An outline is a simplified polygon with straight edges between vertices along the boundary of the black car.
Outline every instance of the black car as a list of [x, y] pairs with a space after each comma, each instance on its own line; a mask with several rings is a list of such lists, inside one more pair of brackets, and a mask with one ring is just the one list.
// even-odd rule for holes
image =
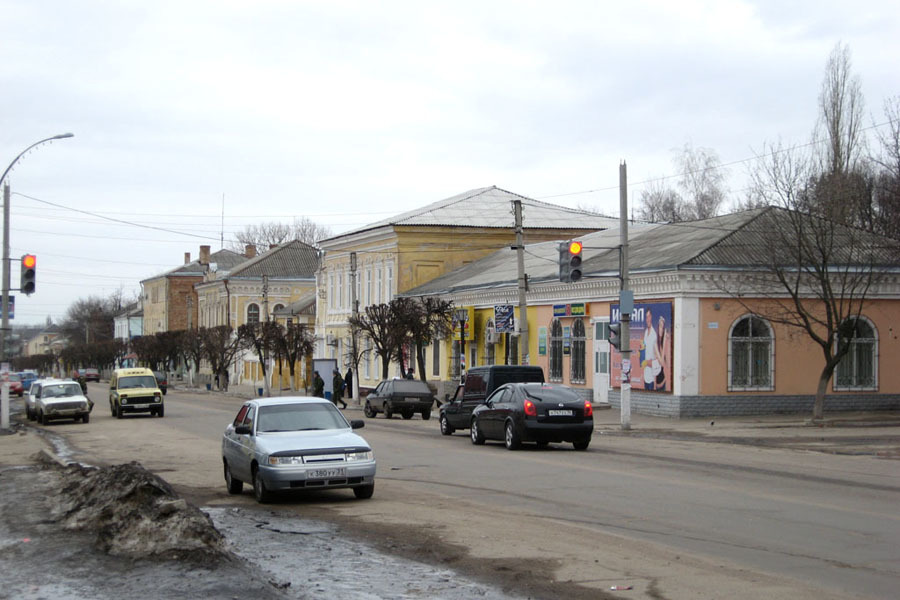
[[459, 386], [453, 399], [446, 398], [446, 403], [440, 407], [440, 430], [445, 435], [451, 435], [456, 429], [469, 429], [473, 410], [482, 404], [497, 389], [504, 384], [515, 382], [545, 382], [542, 367], [523, 365], [491, 365], [471, 368], [466, 375], [465, 384]]
[[167, 392], [167, 376], [166, 372], [158, 371], [153, 371], [154, 375], [156, 379], [158, 387], [164, 396]]
[[592, 404], [567, 386], [556, 384], [530, 383], [514, 383], [501, 386], [484, 403], [473, 411], [470, 426], [471, 443], [478, 445], [484, 444], [486, 439], [503, 440], [510, 451], [519, 448], [523, 442], [536, 442], [540, 447], [552, 442], [571, 442], [576, 450], [584, 450], [588, 448], [594, 428]]
[[394, 379], [382, 381], [373, 392], [368, 395], [364, 406], [364, 412], [367, 417], [374, 418], [379, 412], [383, 412], [386, 418], [391, 418], [395, 412], [402, 415], [404, 419], [410, 419], [416, 413], [420, 413], [424, 420], [430, 419], [432, 407], [436, 399], [428, 385], [421, 380]]

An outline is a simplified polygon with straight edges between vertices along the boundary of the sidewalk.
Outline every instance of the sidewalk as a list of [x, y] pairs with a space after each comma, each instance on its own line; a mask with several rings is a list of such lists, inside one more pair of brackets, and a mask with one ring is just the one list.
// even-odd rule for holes
[[783, 415], [674, 419], [631, 414], [631, 430], [624, 430], [621, 425], [621, 414], [618, 408], [595, 410], [594, 417], [597, 433], [604, 435], [661, 438], [690, 441], [804, 449], [836, 454], [870, 455], [886, 458], [900, 459], [900, 411], [839, 413], [827, 414], [821, 422], [813, 424], [810, 415]]

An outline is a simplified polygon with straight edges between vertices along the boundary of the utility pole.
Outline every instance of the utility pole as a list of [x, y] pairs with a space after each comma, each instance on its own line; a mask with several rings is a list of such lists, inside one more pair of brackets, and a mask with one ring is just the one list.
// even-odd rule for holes
[[269, 323], [268, 292], [269, 288], [268, 283], [268, 276], [263, 273], [262, 280], [263, 309], [265, 316], [265, 321], [261, 325], [264, 337], [263, 364], [263, 369], [264, 385], [266, 396], [271, 396], [271, 390], [269, 381], [270, 377], [268, 345], [269, 345], [268, 335], [269, 331], [267, 325]]
[[[9, 237], [10, 233], [10, 190], [8, 183], [4, 185], [3, 198], [3, 232], [2, 271], [2, 329], [0, 329], [0, 355], [2, 355], [2, 361], [5, 365], [8, 359], [6, 346], [7, 340], [7, 334], [10, 329], [9, 322], [10, 261], [9, 255], [10, 249]], [[0, 428], [5, 430], [9, 428], [9, 398], [8, 365], [4, 372], [0, 392]]]
[[[353, 370], [352, 387], [351, 392], [354, 400], [359, 404], [359, 378], [357, 340], [356, 329], [351, 325], [350, 329], [351, 335], [351, 362]], [[351, 298], [351, 307], [354, 320], [359, 316], [359, 300], [357, 297], [357, 252], [350, 252]]]
[[628, 242], [627, 197], [627, 169], [625, 161], [620, 164], [619, 172], [620, 186], [620, 228], [621, 262], [620, 314], [621, 334], [620, 352], [622, 356], [622, 378], [620, 392], [621, 409], [620, 414], [621, 426], [623, 430], [629, 430], [631, 426], [631, 385], [630, 381], [631, 373], [630, 321], [633, 308], [633, 297], [629, 292]]
[[530, 364], [529, 351], [529, 333], [527, 315], [526, 285], [527, 283], [524, 264], [523, 218], [521, 200], [513, 200], [514, 205], [516, 240], [518, 283], [519, 315], [520, 345], [520, 364], [525, 365]]

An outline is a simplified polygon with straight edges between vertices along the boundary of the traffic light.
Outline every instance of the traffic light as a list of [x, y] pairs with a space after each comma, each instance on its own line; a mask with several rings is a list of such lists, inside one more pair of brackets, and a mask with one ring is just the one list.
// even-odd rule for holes
[[621, 350], [621, 323], [609, 323], [609, 330], [608, 341], [611, 346], [618, 350]]
[[581, 266], [582, 260], [582, 243], [577, 241], [571, 241], [569, 242], [561, 242], [558, 247], [559, 255], [559, 281], [567, 283], [573, 283], [579, 281], [582, 276]]
[[20, 291], [25, 294], [29, 295], [35, 292], [36, 276], [36, 256], [31, 254], [27, 254], [21, 257], [20, 274]]

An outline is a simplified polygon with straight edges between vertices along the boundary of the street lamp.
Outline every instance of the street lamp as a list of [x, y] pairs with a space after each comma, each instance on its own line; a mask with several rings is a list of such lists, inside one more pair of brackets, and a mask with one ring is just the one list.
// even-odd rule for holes
[[[74, 137], [74, 133], [64, 133], [40, 140], [30, 145], [15, 157], [0, 177], [0, 184], [3, 188], [3, 241], [2, 264], [2, 327], [0, 327], [0, 357], [5, 362], [7, 358], [6, 353], [6, 334], [9, 329], [9, 306], [10, 272], [9, 256], [10, 248], [9, 238], [10, 224], [10, 192], [6, 177], [12, 169], [24, 155], [37, 146], [56, 140]], [[8, 373], [4, 373], [0, 395], [0, 428], [5, 429], [9, 428], [9, 394]]]

